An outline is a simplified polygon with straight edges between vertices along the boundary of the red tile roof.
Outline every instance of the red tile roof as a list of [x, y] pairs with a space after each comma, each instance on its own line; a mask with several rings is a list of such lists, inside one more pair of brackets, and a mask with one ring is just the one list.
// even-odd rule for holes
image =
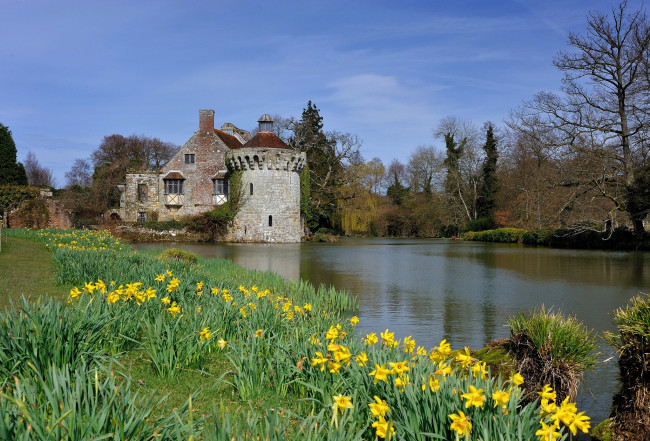
[[231, 149], [235, 149], [241, 147], [242, 143], [235, 137], [234, 136], [222, 131], [218, 129], [214, 129], [215, 134], [225, 143], [227, 147]]
[[251, 139], [242, 146], [245, 147], [268, 148], [273, 148], [292, 149], [277, 136], [273, 133], [269, 132], [259, 132]]
[[175, 171], [171, 171], [164, 176], [163, 179], [185, 179], [183, 175], [179, 172]]

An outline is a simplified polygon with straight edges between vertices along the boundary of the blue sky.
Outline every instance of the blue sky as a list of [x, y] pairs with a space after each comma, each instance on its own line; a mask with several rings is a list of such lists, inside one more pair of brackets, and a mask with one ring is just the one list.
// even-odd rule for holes
[[[404, 161], [418, 145], [443, 145], [432, 137], [432, 130], [444, 116], [455, 116], [480, 125], [489, 120], [501, 126], [511, 110], [540, 90], [557, 90], [562, 76], [552, 65], [553, 55], [566, 48], [567, 33], [584, 31], [588, 10], [608, 11], [616, 2], [567, 0], [529, 1], [297, 1], [39, 1], [3, 0], [0, 21], [0, 122], [11, 128], [21, 161], [32, 150], [42, 165], [53, 170], [58, 186], [65, 185], [64, 175], [76, 158], [87, 159], [107, 134], [144, 135], [181, 145], [198, 129], [198, 109], [214, 109], [216, 126], [228, 121], [250, 131], [262, 113], [299, 117], [309, 99], [320, 108], [326, 130], [357, 133], [363, 141], [362, 153], [367, 160], [379, 156], [387, 165], [394, 157]], [[636, 9], [641, 3], [632, 1], [628, 4]]]

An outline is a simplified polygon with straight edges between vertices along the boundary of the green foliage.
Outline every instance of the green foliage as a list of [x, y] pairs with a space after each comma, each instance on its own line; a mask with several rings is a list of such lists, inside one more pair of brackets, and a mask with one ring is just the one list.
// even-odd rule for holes
[[162, 260], [175, 259], [180, 260], [186, 263], [191, 264], [195, 264], [199, 258], [195, 254], [181, 249], [175, 248], [168, 248], [162, 252], [158, 257]]
[[492, 216], [487, 217], [483, 217], [469, 221], [465, 227], [465, 231], [482, 231], [495, 229], [497, 226]]
[[499, 189], [499, 184], [497, 174], [497, 162], [498, 158], [497, 143], [493, 133], [493, 127], [489, 125], [487, 131], [486, 138], [486, 142], [483, 148], [486, 156], [481, 171], [481, 182], [479, 191], [479, 195], [477, 203], [477, 213], [479, 218], [483, 218], [492, 219], [494, 215], [494, 211], [496, 207], [496, 195]]
[[516, 369], [529, 382], [525, 385], [529, 391], [540, 391], [545, 384], [549, 384], [558, 394], [558, 402], [569, 396], [575, 400], [579, 383], [585, 370], [589, 370], [596, 364], [598, 344], [591, 331], [574, 316], [565, 316], [560, 312], [553, 312], [542, 307], [528, 312], [520, 312], [509, 318], [508, 323], [510, 330], [510, 350], [516, 361]]
[[238, 210], [242, 191], [242, 185], [241, 181], [242, 171], [231, 171], [229, 178], [229, 197], [228, 202], [218, 206], [214, 209], [194, 217], [189, 221], [188, 228], [193, 231], [209, 234], [211, 238], [221, 237], [225, 235], [229, 225], [235, 217]]
[[0, 315], [0, 382], [12, 375], [18, 375], [31, 365], [39, 372], [43, 372], [51, 365], [62, 367], [66, 365], [74, 368], [87, 365], [105, 355], [104, 337], [109, 318], [108, 314], [89, 305], [77, 305], [68, 308], [62, 302], [52, 299], [40, 299], [33, 304], [23, 297], [18, 308], [13, 306]]
[[0, 210], [10, 211], [16, 208], [24, 201], [35, 198], [39, 195], [39, 189], [36, 187], [31, 187], [19, 185], [0, 185]]
[[0, 123], [0, 186], [9, 185], [15, 185], [24, 186], [28, 185], [27, 175], [24, 167], [22, 163], [17, 162], [17, 150], [11, 132], [8, 127]]
[[616, 310], [613, 317], [617, 328], [617, 333], [606, 332], [605, 337], [606, 341], [616, 349], [619, 357], [618, 364], [619, 368], [620, 390], [615, 394], [613, 402], [613, 421], [616, 431], [625, 433], [632, 432], [640, 439], [646, 439], [650, 434], [650, 294], [642, 294], [633, 298], [623, 307]]
[[304, 217], [305, 223], [309, 229], [313, 229], [318, 227], [318, 224], [314, 218], [314, 215], [312, 207], [311, 194], [310, 170], [307, 164], [300, 174], [300, 209], [301, 213]]
[[23, 201], [16, 214], [21, 226], [32, 228], [43, 228], [47, 226], [49, 219], [49, 211], [45, 202], [42, 198], [34, 198]]
[[524, 234], [526, 233], [526, 230], [513, 228], [500, 228], [502, 229], [479, 231], [480, 232], [472, 231], [463, 234], [462, 238], [465, 240], [470, 240], [491, 242], [512, 243], [520, 243]]

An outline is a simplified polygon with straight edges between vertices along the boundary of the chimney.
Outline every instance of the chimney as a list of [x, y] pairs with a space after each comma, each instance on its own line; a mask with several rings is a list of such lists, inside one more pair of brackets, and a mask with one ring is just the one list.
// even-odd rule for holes
[[199, 130], [204, 131], [214, 131], [214, 110], [199, 110], [200, 121], [199, 122]]

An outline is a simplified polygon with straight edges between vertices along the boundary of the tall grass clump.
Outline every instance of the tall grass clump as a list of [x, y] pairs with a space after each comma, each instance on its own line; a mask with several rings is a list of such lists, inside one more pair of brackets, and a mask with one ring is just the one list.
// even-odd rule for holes
[[0, 440], [78, 441], [96, 439], [144, 441], [153, 439], [176, 440], [186, 440], [201, 432], [199, 426], [191, 417], [190, 399], [173, 414], [163, 418], [152, 418], [152, 411], [164, 402], [164, 398], [159, 400], [151, 396], [141, 396], [131, 390], [131, 382], [118, 380], [109, 365], [106, 369], [80, 367], [76, 369], [54, 366], [42, 372], [33, 369], [0, 391]]
[[558, 393], [558, 402], [567, 397], [574, 401], [585, 370], [589, 370], [597, 363], [597, 341], [591, 330], [572, 316], [565, 316], [560, 312], [553, 312], [542, 307], [528, 312], [520, 312], [509, 318], [508, 323], [510, 330], [510, 350], [515, 359], [515, 368], [526, 380], [526, 388], [530, 391], [539, 391], [547, 384]]
[[89, 304], [78, 304], [67, 306], [52, 298], [39, 298], [37, 302], [31, 303], [23, 297], [19, 306], [12, 305], [8, 310], [0, 314], [0, 382], [10, 376], [20, 374], [30, 363], [38, 372], [43, 372], [51, 365], [61, 367], [65, 365], [73, 367], [89, 365], [102, 358], [107, 352], [105, 342], [109, 316], [105, 311], [97, 310]]
[[606, 333], [605, 340], [617, 350], [619, 358], [620, 389], [614, 397], [612, 415], [616, 432], [626, 433], [631, 437], [622, 439], [650, 439], [650, 294], [635, 296], [623, 307], [615, 311], [614, 320], [619, 333]]

